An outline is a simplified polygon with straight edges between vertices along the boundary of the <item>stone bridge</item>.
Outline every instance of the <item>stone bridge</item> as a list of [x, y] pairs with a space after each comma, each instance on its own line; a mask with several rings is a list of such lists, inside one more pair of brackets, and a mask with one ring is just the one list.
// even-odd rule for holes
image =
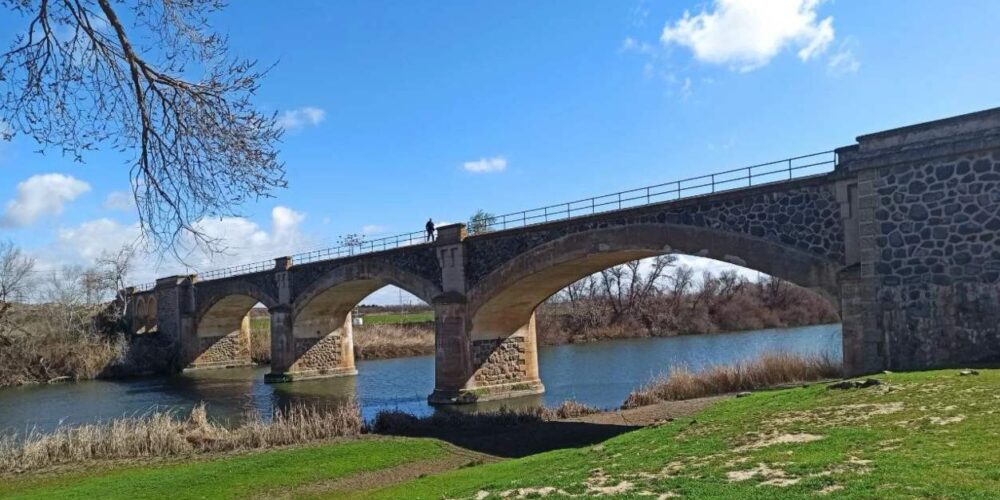
[[135, 332], [166, 336], [176, 347], [173, 364], [177, 369], [250, 364], [248, 312], [259, 301], [271, 315], [272, 351], [270, 382], [354, 374], [351, 310], [366, 296], [385, 285], [396, 285], [434, 306], [436, 321], [436, 381], [431, 403], [450, 403], [501, 398], [543, 392], [538, 372], [534, 309], [562, 288], [590, 274], [627, 261], [669, 253], [682, 253], [736, 263], [817, 291], [838, 304], [842, 315], [844, 364], [848, 374], [917, 369], [1000, 360], [1000, 108], [858, 137], [856, 144], [838, 149], [836, 167], [827, 173], [468, 236], [462, 224], [440, 227], [436, 241], [323, 261], [296, 264], [290, 257], [275, 258], [273, 268], [215, 279], [181, 276], [159, 279], [152, 290], [133, 293], [130, 309]]

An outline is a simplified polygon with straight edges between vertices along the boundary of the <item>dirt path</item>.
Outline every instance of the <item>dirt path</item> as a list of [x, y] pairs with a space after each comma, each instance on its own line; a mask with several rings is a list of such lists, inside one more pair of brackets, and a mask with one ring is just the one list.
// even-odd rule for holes
[[468, 465], [495, 462], [498, 458], [446, 444], [446, 456], [440, 458], [408, 463], [387, 469], [365, 472], [330, 481], [312, 484], [290, 491], [285, 495], [276, 497], [270, 493], [266, 498], [290, 498], [302, 496], [311, 496], [327, 493], [331, 494], [356, 492], [374, 490], [398, 484], [425, 476], [437, 474], [460, 468]]

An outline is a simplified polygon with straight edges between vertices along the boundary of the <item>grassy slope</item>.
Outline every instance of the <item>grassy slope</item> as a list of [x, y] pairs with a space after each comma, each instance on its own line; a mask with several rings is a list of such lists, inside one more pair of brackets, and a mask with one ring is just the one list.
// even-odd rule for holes
[[100, 498], [104, 499], [165, 498], [244, 498], [250, 495], [270, 496], [289, 493], [299, 486], [314, 484], [360, 472], [384, 469], [404, 463], [440, 457], [446, 452], [440, 443], [431, 439], [398, 439], [364, 440], [332, 445], [322, 445], [175, 464], [82, 472], [48, 476], [30, 476], [0, 481], [0, 498]]
[[[824, 385], [763, 393], [722, 402], [698, 416], [619, 436], [596, 447], [555, 451], [518, 460], [458, 470], [376, 492], [370, 496], [385, 498], [466, 498], [489, 492], [491, 499], [506, 491], [529, 487], [521, 493], [531, 496], [531, 488], [555, 487], [571, 494], [600, 492], [597, 488], [619, 488], [618, 495], [635, 496], [645, 492], [677, 494], [689, 498], [741, 498], [812, 497], [827, 490], [835, 498], [913, 498], [917, 497], [996, 498], [1000, 487], [1000, 370], [984, 371], [977, 377], [959, 377], [956, 370], [885, 375], [876, 377], [889, 384], [868, 389], [826, 390]], [[816, 441], [741, 448], [781, 436], [809, 434]], [[758, 474], [743, 480], [730, 480], [754, 469]], [[791, 483], [781, 487], [766, 481]]]

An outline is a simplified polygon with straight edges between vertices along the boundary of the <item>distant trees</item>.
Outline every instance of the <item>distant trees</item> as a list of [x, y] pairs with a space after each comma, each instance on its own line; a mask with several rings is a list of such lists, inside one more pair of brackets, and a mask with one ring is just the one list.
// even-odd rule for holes
[[604, 339], [703, 333], [805, 325], [834, 322], [838, 320], [836, 309], [828, 301], [817, 294], [772, 277], [751, 281], [732, 270], [719, 273], [704, 272], [700, 277], [689, 267], [677, 264], [675, 257], [668, 255], [611, 267], [567, 286], [538, 309], [538, 332], [542, 343], [551, 344]]
[[467, 232], [470, 234], [482, 234], [492, 231], [497, 221], [497, 216], [482, 209], [478, 209], [470, 218], [467, 225]]
[[51, 148], [82, 162], [85, 154], [102, 146], [133, 153], [129, 174], [143, 234], [161, 249], [171, 248], [180, 235], [193, 235], [197, 242], [211, 245], [212, 241], [198, 229], [197, 221], [207, 216], [235, 215], [235, 207], [246, 201], [270, 196], [274, 189], [286, 187], [283, 164], [278, 161], [276, 146], [283, 132], [274, 113], [259, 112], [251, 101], [266, 70], [259, 69], [256, 61], [231, 58], [226, 37], [213, 32], [208, 19], [225, 5], [222, 0], [0, 0], [6, 18], [24, 20], [6, 51], [0, 54], [0, 139], [8, 140], [19, 133], [32, 137], [44, 150]]

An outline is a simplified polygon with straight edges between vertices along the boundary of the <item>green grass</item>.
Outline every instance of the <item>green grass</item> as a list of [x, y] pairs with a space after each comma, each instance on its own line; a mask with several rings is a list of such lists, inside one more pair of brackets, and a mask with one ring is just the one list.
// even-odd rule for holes
[[[695, 418], [684, 418], [662, 426], [625, 434], [594, 447], [554, 451], [521, 459], [463, 469], [422, 479], [366, 495], [378, 498], [454, 498], [516, 496], [520, 487], [529, 498], [548, 486], [569, 494], [599, 493], [601, 488], [620, 488], [617, 496], [676, 494], [686, 498], [813, 498], [825, 490], [831, 498], [997, 498], [1000, 487], [1000, 370], [982, 370], [979, 376], [959, 377], [956, 370], [878, 376], [886, 385], [866, 389], [827, 390], [824, 385], [761, 393], [717, 404]], [[813, 441], [763, 444], [780, 436], [803, 436]], [[755, 469], [771, 471], [741, 480], [735, 480]]]
[[28, 476], [0, 481], [0, 498], [19, 498], [104, 499], [169, 498], [173, 499], [200, 498], [244, 498], [251, 495], [266, 497], [293, 493], [299, 488], [361, 472], [379, 470], [410, 462], [440, 457], [447, 453], [442, 444], [432, 439], [391, 439], [354, 441], [339, 444], [287, 449], [166, 465], [112, 469], [101, 469], [47, 476]]
[[434, 313], [431, 309], [426, 311], [422, 311], [410, 313], [384, 313], [366, 314], [363, 316], [365, 325], [388, 324], [417, 323], [434, 322]]
[[[698, 415], [618, 436], [594, 447], [559, 450], [514, 460], [459, 469], [372, 492], [357, 492], [357, 496], [381, 498], [450, 498], [538, 496], [541, 487], [572, 494], [612, 493], [627, 497], [673, 493], [686, 498], [816, 498], [819, 492], [830, 491], [824, 498], [996, 498], [1000, 488], [1000, 370], [980, 370], [980, 376], [958, 377], [958, 370], [941, 371], [879, 375], [884, 385], [862, 389], [827, 390], [825, 385], [755, 393], [746, 398], [724, 400]], [[365, 440], [168, 465], [93, 470], [56, 476], [28, 476], [0, 481], [0, 497], [95, 498], [225, 498], [280, 495], [298, 497], [318, 494], [308, 487], [344, 476], [434, 458], [446, 453], [443, 443], [425, 439]], [[790, 437], [808, 438], [799, 442], [781, 441]]]

